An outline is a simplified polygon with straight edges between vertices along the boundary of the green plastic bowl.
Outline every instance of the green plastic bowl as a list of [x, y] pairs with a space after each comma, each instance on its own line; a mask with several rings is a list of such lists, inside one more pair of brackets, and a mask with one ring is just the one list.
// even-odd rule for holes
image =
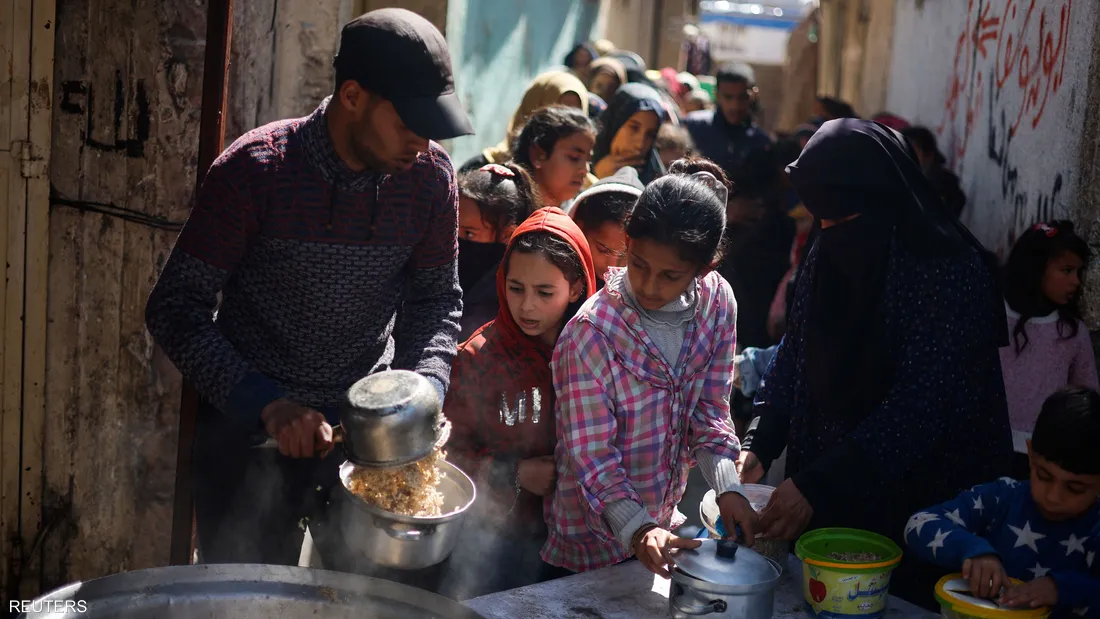
[[[883, 616], [885, 612], [891, 575], [901, 560], [903, 550], [885, 536], [861, 530], [834, 528], [816, 530], [801, 536], [795, 547], [795, 553], [802, 562], [803, 590], [806, 603], [815, 616], [824, 619], [839, 619], [848, 618], [871, 619]], [[868, 553], [878, 555], [878, 561], [862, 563], [841, 562], [829, 556], [833, 553]]]

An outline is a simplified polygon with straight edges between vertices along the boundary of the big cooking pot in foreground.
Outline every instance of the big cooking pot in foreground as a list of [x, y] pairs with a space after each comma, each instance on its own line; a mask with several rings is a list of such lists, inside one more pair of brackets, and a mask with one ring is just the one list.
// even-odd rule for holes
[[[140, 570], [69, 585], [48, 593], [31, 603], [35, 610], [18, 616], [37, 619], [68, 617], [87, 619], [474, 619], [484, 619], [481, 615], [451, 600], [422, 590], [388, 581], [358, 575], [294, 567], [259, 565], [191, 565]], [[82, 601], [85, 607], [60, 613], [68, 600], [71, 609]]]

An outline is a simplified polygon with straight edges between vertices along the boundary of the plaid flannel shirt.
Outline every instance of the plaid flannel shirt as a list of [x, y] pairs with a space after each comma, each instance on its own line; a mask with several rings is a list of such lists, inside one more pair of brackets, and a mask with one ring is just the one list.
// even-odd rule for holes
[[558, 483], [552, 499], [545, 505], [550, 534], [541, 556], [546, 562], [578, 572], [609, 566], [628, 558], [632, 551], [620, 544], [602, 516], [606, 505], [625, 498], [643, 505], [662, 527], [672, 527], [676, 506], [683, 495], [695, 449], [702, 449], [736, 460], [740, 448], [730, 416], [729, 401], [732, 384], [736, 338], [736, 302], [730, 285], [713, 271], [698, 280], [697, 316], [689, 325], [678, 362], [672, 368], [643, 330], [638, 313], [626, 305], [621, 294], [625, 269], [611, 269], [605, 289], [587, 301], [563, 331], [551, 363], [557, 397], [556, 410]]

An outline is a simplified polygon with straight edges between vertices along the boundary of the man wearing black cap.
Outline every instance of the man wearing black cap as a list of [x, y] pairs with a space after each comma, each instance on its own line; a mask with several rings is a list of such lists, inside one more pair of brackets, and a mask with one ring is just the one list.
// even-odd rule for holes
[[[331, 425], [338, 422], [338, 405], [351, 383], [385, 368], [411, 369], [428, 378], [444, 398], [462, 309], [457, 276], [457, 189], [451, 160], [435, 141], [473, 133], [456, 95], [446, 43], [437, 29], [416, 14], [398, 9], [383, 9], [362, 15], [345, 26], [335, 63], [336, 89], [309, 117], [275, 122], [247, 133], [228, 148], [210, 168], [190, 216], [150, 296], [146, 310], [147, 325], [154, 338], [201, 395], [195, 453], [196, 516], [203, 561], [295, 564], [301, 540], [300, 523], [337, 479]], [[280, 452], [248, 448], [258, 433], [277, 437]]]

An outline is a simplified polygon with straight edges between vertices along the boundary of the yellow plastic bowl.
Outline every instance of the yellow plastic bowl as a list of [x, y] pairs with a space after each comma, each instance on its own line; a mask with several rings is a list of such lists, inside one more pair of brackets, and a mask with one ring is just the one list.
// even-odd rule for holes
[[[940, 605], [942, 619], [1047, 619], [1051, 613], [1050, 608], [1025, 609], [1011, 609], [1001, 608], [989, 601], [961, 594], [969, 590], [969, 583], [960, 573], [943, 577], [935, 586], [935, 596]], [[1012, 584], [1017, 585], [1023, 584], [1023, 580], [1011, 579]]]

